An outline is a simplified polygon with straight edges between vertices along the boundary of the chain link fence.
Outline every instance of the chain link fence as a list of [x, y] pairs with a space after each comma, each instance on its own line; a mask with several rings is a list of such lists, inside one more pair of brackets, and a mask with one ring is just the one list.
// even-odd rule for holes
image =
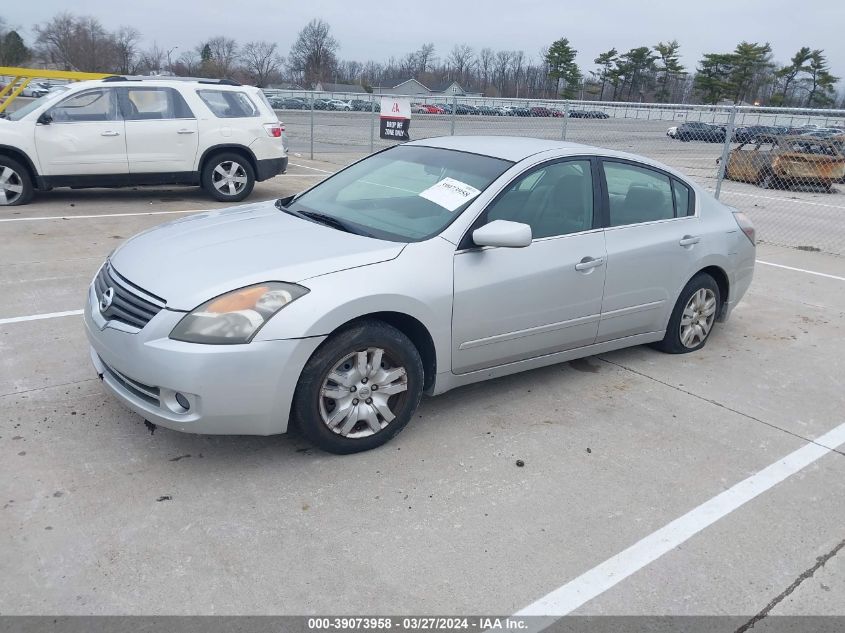
[[[710, 106], [477, 98], [407, 95], [412, 104], [411, 139], [453, 135], [507, 135], [563, 140], [643, 155], [675, 168], [710, 190], [723, 201], [746, 212], [755, 223], [760, 241], [797, 248], [845, 255], [845, 111], [762, 108], [746, 106]], [[268, 91], [268, 96], [286, 126], [292, 153], [341, 164], [396, 143], [379, 139], [379, 106], [382, 95]]]

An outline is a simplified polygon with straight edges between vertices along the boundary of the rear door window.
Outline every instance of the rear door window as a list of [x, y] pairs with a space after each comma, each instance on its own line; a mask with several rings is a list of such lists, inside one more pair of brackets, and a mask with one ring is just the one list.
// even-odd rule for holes
[[671, 182], [668, 175], [646, 167], [613, 161], [604, 160], [603, 164], [609, 198], [610, 226], [619, 226], [674, 218], [675, 214]]
[[259, 116], [259, 111], [253, 103], [245, 93], [238, 91], [228, 91], [204, 89], [196, 91], [198, 95], [215, 116], [219, 118], [242, 118], [255, 117]]
[[163, 87], [132, 87], [121, 89], [121, 104], [125, 120], [150, 120], [195, 118], [193, 114], [181, 95], [175, 89]]

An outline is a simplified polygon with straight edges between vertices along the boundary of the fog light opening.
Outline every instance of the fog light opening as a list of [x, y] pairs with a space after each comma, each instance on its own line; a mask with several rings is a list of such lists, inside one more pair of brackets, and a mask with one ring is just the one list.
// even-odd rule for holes
[[181, 407], [187, 412], [190, 408], [190, 403], [188, 399], [182, 393], [176, 392], [174, 396], [177, 403]]

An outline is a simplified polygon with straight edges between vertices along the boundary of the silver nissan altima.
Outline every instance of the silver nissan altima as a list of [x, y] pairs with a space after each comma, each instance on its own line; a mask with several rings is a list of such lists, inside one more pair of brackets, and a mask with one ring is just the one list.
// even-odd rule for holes
[[294, 422], [311, 442], [330, 452], [349, 453], [375, 448], [396, 435], [410, 421], [423, 393], [435, 395], [462, 385], [647, 342], [667, 353], [688, 353], [704, 347], [716, 321], [724, 321], [750, 285], [755, 261], [754, 227], [744, 214], [723, 204], [675, 170], [643, 157], [576, 144], [525, 138], [456, 136], [415, 141], [387, 149], [357, 162], [301, 194], [276, 201], [196, 214], [143, 232], [127, 241], [109, 257], [90, 286], [84, 317], [94, 365], [109, 392], [145, 419], [167, 428], [196, 433], [269, 435], [283, 432]]

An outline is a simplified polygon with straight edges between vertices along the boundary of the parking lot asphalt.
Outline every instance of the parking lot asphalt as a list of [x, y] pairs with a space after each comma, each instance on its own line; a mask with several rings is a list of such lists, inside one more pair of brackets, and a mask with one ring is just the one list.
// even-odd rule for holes
[[[367, 453], [337, 458], [312, 449], [297, 433], [269, 438], [200, 436], [150, 429], [105, 393], [91, 366], [79, 314], [89, 280], [114, 246], [141, 229], [215, 205], [193, 188], [130, 191], [54, 191], [0, 219], [0, 570], [0, 614], [293, 614], [514, 613], [570, 584], [580, 588], [608, 561], [618, 561], [624, 574], [583, 604], [569, 603], [575, 614], [755, 615], [775, 600], [772, 613], [845, 615], [845, 551], [836, 552], [808, 577], [809, 570], [845, 540], [845, 462], [842, 377], [845, 373], [845, 258], [761, 244], [754, 283], [728, 323], [719, 326], [702, 352], [672, 357], [642, 346], [482, 383], [424, 400], [416, 419], [392, 443]], [[293, 157], [289, 174], [258, 185], [251, 201], [270, 199], [308, 187], [335, 164]], [[758, 495], [703, 522], [698, 510], [747, 484], [763, 485]], [[688, 537], [661, 554], [653, 535], [684, 516]], [[810, 449], [818, 452], [813, 461], [766, 485], [768, 469]], [[648, 553], [635, 564], [618, 555], [633, 547]]]

